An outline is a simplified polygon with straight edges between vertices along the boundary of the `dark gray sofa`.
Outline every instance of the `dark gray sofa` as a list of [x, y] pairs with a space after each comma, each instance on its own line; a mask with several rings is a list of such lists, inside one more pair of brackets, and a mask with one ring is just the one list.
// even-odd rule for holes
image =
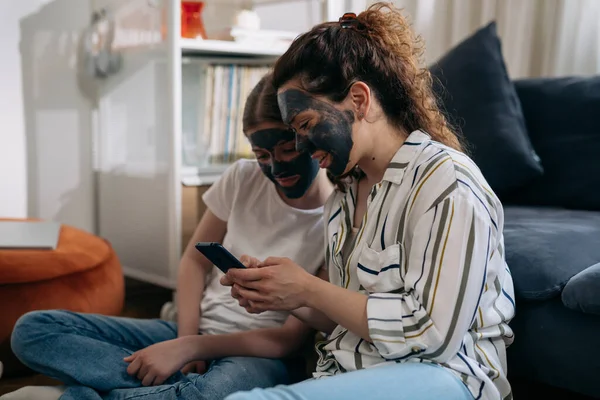
[[565, 78], [524, 80], [515, 82], [531, 142], [544, 167], [544, 174], [524, 187], [505, 197], [505, 242], [507, 262], [513, 275], [517, 304], [517, 313], [511, 324], [515, 333], [515, 342], [508, 350], [509, 366], [509, 377], [540, 382], [600, 399], [600, 131], [600, 77], [586, 78]]
[[510, 322], [516, 337], [508, 351], [508, 377], [513, 385], [515, 398], [600, 398], [600, 76], [512, 80], [509, 76], [493, 22], [459, 44], [430, 67], [440, 105], [449, 120], [463, 136], [469, 153], [503, 203], [505, 212], [504, 238], [506, 260], [513, 276], [516, 301], [516, 317]]

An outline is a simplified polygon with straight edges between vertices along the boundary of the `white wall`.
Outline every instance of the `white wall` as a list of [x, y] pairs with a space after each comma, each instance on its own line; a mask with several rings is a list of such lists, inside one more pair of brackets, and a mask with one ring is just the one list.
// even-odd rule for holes
[[325, 19], [329, 21], [335, 21], [346, 12], [352, 12], [359, 13], [366, 9], [367, 0], [328, 0], [324, 8], [320, 0], [290, 0], [286, 2], [261, 5], [255, 7], [261, 19], [261, 26], [266, 29], [287, 30], [301, 33], [307, 31], [313, 26], [321, 22], [321, 17], [325, 12]]
[[50, 0], [0, 1], [0, 53], [4, 57], [0, 65], [0, 217], [25, 217], [27, 213], [27, 181], [26, 148], [21, 65], [21, 57], [19, 49], [20, 35], [20, 19], [31, 13]]
[[93, 181], [91, 150], [91, 103], [82, 93], [76, 71], [79, 34], [89, 21], [91, 13], [90, 1], [84, 0], [0, 0], [0, 48], [4, 60], [0, 66], [0, 216], [22, 217], [26, 216], [58, 221], [92, 231], [94, 219], [93, 208]]
[[283, 3], [274, 3], [255, 6], [255, 9], [261, 21], [261, 28], [266, 29], [281, 30], [301, 33], [308, 30], [313, 26], [321, 22], [322, 8], [320, 1], [308, 0], [293, 0]]

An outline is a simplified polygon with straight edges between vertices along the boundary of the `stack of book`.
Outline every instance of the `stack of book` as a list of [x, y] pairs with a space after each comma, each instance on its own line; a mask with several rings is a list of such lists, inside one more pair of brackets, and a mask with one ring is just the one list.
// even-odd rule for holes
[[199, 150], [207, 156], [209, 164], [223, 164], [230, 163], [240, 158], [252, 157], [251, 147], [242, 130], [242, 119], [246, 100], [251, 91], [263, 76], [270, 70], [270, 66], [237, 65], [211, 65], [207, 67], [203, 91], [204, 101], [204, 111], [199, 124], [199, 135], [197, 145], [206, 147]]

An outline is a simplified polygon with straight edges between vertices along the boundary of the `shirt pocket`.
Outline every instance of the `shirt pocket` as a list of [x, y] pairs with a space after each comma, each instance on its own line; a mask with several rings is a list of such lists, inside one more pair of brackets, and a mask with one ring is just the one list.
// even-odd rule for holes
[[381, 251], [377, 251], [365, 246], [360, 254], [358, 259], [357, 274], [359, 280], [362, 286], [370, 293], [385, 293], [399, 290], [404, 288], [404, 281], [401, 274], [405, 271], [405, 254], [404, 247], [401, 243], [397, 243], [388, 247]]

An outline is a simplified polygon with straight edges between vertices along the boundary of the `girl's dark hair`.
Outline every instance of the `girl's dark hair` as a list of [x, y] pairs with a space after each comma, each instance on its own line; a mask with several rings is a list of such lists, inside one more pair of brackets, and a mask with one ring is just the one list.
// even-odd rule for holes
[[424, 48], [419, 37], [415, 36], [409, 23], [399, 10], [390, 3], [380, 3], [373, 5], [353, 19], [345, 22], [343, 27], [341, 22], [330, 22], [319, 24], [297, 38], [275, 64], [272, 83], [276, 89], [292, 79], [299, 78], [301, 86], [309, 93], [325, 96], [336, 103], [345, 99], [352, 84], [358, 81], [366, 83], [379, 102], [388, 121], [397, 127], [411, 132], [418, 129], [424, 130], [435, 140], [462, 152], [461, 143], [439, 108], [432, 90], [432, 78], [428, 70], [421, 66]]
[[260, 124], [266, 122], [283, 123], [277, 100], [277, 92], [272, 83], [272, 73], [268, 73], [263, 77], [253, 89], [247, 98], [244, 108], [242, 123], [243, 132], [245, 133], [255, 128]]

